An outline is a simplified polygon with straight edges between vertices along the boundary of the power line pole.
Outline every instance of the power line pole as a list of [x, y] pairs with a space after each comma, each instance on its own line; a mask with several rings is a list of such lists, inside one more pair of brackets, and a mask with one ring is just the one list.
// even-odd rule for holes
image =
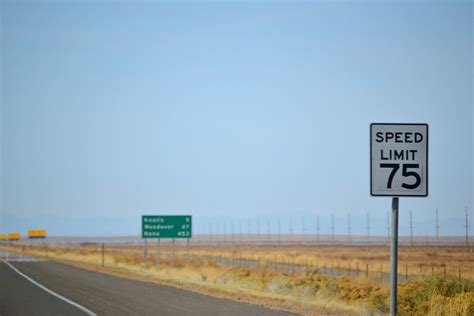
[[280, 244], [281, 240], [281, 226], [280, 219], [278, 219], [277, 224], [278, 228], [277, 226], [278, 230], [278, 244]]
[[352, 214], [348, 213], [348, 241], [350, 245], [352, 243], [351, 230], [351, 215]]
[[252, 220], [248, 219], [248, 224], [247, 222], [248, 226], [247, 228], [248, 234], [248, 239], [250, 243], [251, 237], [251, 221]]
[[208, 223], [209, 233], [209, 244], [212, 244], [212, 223], [210, 222]]
[[241, 220], [238, 221], [239, 227], [239, 243], [242, 243], [242, 224]]
[[270, 233], [270, 222], [271, 221], [267, 220], [267, 238], [270, 243], [271, 238]]
[[305, 230], [306, 232], [305, 223], [305, 218], [303, 215], [302, 220], [302, 243], [304, 243], [305, 237]]
[[367, 243], [370, 243], [370, 216], [368, 211], [367, 214], [366, 221], [367, 237]]
[[220, 231], [219, 222], [216, 222], [215, 227], [216, 234], [215, 236], [216, 242], [219, 247], [220, 244], [220, 237], [219, 235]]
[[439, 243], [440, 245], [439, 238], [439, 227], [440, 229], [439, 223], [438, 212], [438, 208], [436, 208], [436, 234], [437, 248], [439, 248]]
[[260, 242], [260, 221], [257, 221], [257, 243]]
[[291, 243], [293, 230], [292, 225], [292, 220], [290, 217], [289, 224], [289, 240]]
[[412, 211], [410, 208], [410, 214], [409, 212], [410, 216], [410, 245], [413, 246], [413, 226], [412, 215]]
[[235, 222], [231, 221], [231, 240], [232, 246], [235, 242], [234, 227], [234, 223]]
[[469, 245], [469, 241], [468, 228], [469, 228], [468, 221], [468, 210], [466, 205], [465, 210], [465, 236], [466, 234], [465, 239], [466, 247], [470, 246]]
[[334, 242], [334, 232], [335, 228], [334, 223], [334, 213], [332, 213], [331, 216], [331, 241]]
[[317, 240], [319, 244], [320, 238], [320, 219], [318, 214], [317, 219], [317, 228], [316, 226], [317, 232]]
[[226, 239], [226, 223], [224, 220], [223, 227], [223, 241], [224, 245], [225, 245], [227, 237]]

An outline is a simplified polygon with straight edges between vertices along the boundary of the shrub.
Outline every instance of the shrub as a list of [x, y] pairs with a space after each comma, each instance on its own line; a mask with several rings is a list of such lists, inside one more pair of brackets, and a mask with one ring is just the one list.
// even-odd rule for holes
[[466, 280], [454, 280], [456, 279], [445, 280], [437, 277], [433, 277], [422, 281], [410, 281], [400, 285], [398, 294], [399, 306], [399, 315], [474, 315], [474, 287], [472, 281]]
[[376, 290], [371, 293], [368, 302], [368, 306], [374, 310], [380, 312], [385, 313], [389, 312], [389, 297], [388, 293], [380, 290]]

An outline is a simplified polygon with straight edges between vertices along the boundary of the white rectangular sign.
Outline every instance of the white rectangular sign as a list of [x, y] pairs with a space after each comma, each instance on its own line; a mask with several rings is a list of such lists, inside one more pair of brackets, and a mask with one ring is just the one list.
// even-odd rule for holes
[[428, 124], [371, 123], [370, 128], [370, 142], [371, 196], [411, 196], [426, 197], [428, 194]]

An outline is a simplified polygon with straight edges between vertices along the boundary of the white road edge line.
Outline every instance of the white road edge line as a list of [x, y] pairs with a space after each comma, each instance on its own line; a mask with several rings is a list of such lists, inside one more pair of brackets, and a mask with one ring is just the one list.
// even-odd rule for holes
[[34, 280], [20, 271], [8, 262], [4, 260], [3, 262], [20, 275], [35, 285], [52, 295], [74, 306], [83, 311], [89, 316], [97, 316], [95, 313], [84, 307], [75, 302], [72, 301], [56, 293], [39, 283]]

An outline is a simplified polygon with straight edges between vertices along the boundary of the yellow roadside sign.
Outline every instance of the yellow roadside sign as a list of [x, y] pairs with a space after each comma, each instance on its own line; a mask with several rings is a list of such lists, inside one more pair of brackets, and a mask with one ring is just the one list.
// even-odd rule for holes
[[21, 235], [18, 233], [12, 233], [8, 234], [8, 240], [12, 241], [16, 240], [20, 240]]
[[28, 233], [28, 238], [46, 238], [46, 230], [42, 229], [40, 230], [29, 230]]

